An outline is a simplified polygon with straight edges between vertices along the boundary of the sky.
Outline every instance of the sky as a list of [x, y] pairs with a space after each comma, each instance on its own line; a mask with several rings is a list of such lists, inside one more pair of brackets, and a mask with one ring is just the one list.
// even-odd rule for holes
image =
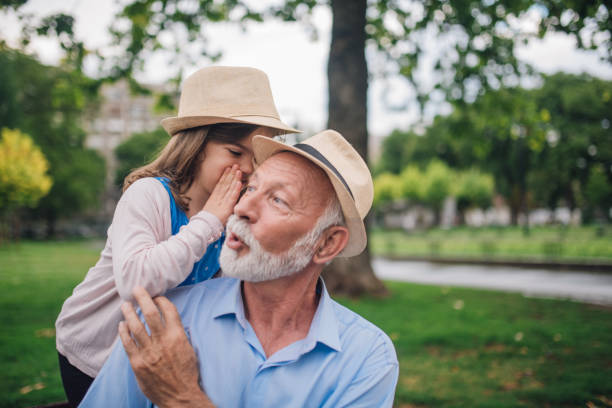
[[[257, 67], [268, 74], [278, 110], [283, 120], [303, 130], [308, 135], [323, 129], [326, 123], [327, 95], [326, 66], [330, 40], [331, 14], [328, 9], [319, 7], [312, 18], [319, 35], [318, 41], [312, 41], [307, 31], [298, 23], [285, 23], [274, 21], [249, 25], [246, 32], [227, 24], [213, 24], [205, 30], [210, 50], [222, 51], [223, 57], [215, 64], [222, 65]], [[576, 73], [586, 72], [593, 75], [612, 80], [612, 65], [600, 62], [594, 53], [575, 50], [572, 39], [562, 34], [553, 34], [540, 41], [532, 41], [529, 45], [516, 48], [518, 58], [531, 63], [539, 70], [547, 74], [562, 71]], [[76, 35], [90, 48], [100, 47], [109, 41], [107, 30], [118, 7], [114, 0], [29, 0], [24, 9], [39, 16], [61, 11], [69, 12], [76, 16]], [[377, 141], [395, 129], [409, 130], [414, 127], [419, 119], [418, 110], [414, 104], [400, 111], [387, 108], [383, 100], [385, 89], [392, 89], [391, 102], [407, 100], [411, 91], [403, 79], [392, 77], [386, 80], [374, 78], [369, 84], [368, 113], [369, 133]], [[147, 69], [138, 79], [148, 83], [163, 83], [171, 74], [168, 61], [158, 58], [147, 62]], [[50, 64], [57, 62], [60, 51], [53, 41], [41, 39], [34, 42], [31, 48], [43, 62]], [[0, 37], [13, 42], [20, 30], [18, 21], [12, 15], [0, 13]], [[198, 65], [190, 68], [186, 74], [211, 63], [203, 59]], [[423, 81], [427, 80], [428, 73], [423, 73]], [[368, 63], [377, 63], [370, 58]], [[438, 112], [445, 112], [444, 106]]]

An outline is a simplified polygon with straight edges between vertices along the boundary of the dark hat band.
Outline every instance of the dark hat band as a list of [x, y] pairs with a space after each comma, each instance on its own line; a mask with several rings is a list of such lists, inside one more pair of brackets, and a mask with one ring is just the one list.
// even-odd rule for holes
[[354, 197], [351, 190], [343, 177], [335, 167], [315, 148], [307, 144], [300, 143], [292, 146], [295, 148], [297, 148], [309, 154], [314, 157], [321, 162], [327, 167], [336, 175], [346, 188], [350, 195], [354, 201]]

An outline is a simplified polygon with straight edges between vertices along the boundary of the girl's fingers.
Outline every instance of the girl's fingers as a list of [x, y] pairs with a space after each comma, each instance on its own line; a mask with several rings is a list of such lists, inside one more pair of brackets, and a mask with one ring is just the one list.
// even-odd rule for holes
[[221, 192], [228, 187], [226, 186], [231, 183], [233, 177], [232, 176], [232, 168], [228, 167], [224, 171], [217, 184], [215, 188], [220, 190], [220, 192]]
[[241, 188], [242, 188], [242, 180], [241, 182], [242, 175], [240, 171], [237, 171], [236, 176], [233, 181], [228, 194], [232, 205], [236, 205], [235, 204], [239, 196]]
[[236, 176], [236, 172], [239, 171], [237, 165], [226, 168], [223, 173], [214, 189], [221, 194], [226, 194]]
[[236, 164], [230, 168], [226, 168], [206, 203], [204, 205], [203, 209], [217, 216], [224, 225], [229, 216], [233, 213], [233, 209], [239, 197], [242, 186], [242, 172]]

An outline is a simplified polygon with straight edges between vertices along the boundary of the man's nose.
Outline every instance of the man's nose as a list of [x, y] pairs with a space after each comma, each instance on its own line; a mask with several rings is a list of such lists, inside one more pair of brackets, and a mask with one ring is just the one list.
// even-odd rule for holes
[[234, 214], [240, 218], [253, 222], [256, 220], [257, 205], [257, 201], [256, 192], [252, 192], [246, 191], [237, 203], [234, 208]]

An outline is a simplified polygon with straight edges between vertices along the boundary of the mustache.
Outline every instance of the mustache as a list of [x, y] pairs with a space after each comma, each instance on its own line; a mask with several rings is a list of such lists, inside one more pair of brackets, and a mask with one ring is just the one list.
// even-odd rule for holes
[[251, 232], [247, 222], [234, 214], [232, 214], [228, 219], [226, 228], [227, 232], [231, 233], [235, 235], [245, 244], [250, 247], [255, 247], [259, 245], [257, 241], [253, 236]]

